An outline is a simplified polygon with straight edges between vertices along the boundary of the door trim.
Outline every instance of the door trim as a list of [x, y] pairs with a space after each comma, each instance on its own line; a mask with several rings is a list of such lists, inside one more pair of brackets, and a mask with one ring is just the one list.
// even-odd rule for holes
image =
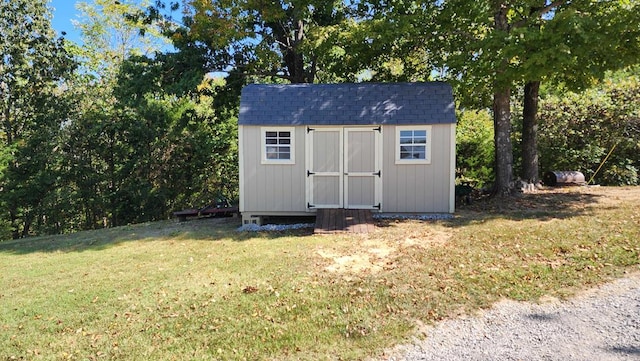
[[[383, 151], [382, 147], [383, 143], [383, 135], [381, 126], [369, 126], [365, 127], [308, 127], [306, 132], [305, 141], [305, 156], [306, 174], [305, 193], [307, 208], [307, 212], [312, 212], [316, 209], [321, 208], [350, 208], [348, 202], [348, 186], [347, 188], [348, 177], [374, 177], [374, 204], [370, 205], [353, 205], [358, 207], [352, 209], [376, 209], [380, 212], [383, 196], [382, 190], [383, 184], [382, 179]], [[349, 131], [372, 131], [374, 135], [374, 161], [376, 170], [372, 173], [366, 172], [355, 172], [347, 174], [346, 170], [348, 160], [346, 158], [348, 135]], [[314, 137], [312, 133], [317, 131], [334, 132], [339, 132], [339, 172], [314, 172], [313, 165]], [[339, 177], [339, 204], [314, 204], [313, 189], [314, 184], [313, 180], [315, 176], [322, 177]]]

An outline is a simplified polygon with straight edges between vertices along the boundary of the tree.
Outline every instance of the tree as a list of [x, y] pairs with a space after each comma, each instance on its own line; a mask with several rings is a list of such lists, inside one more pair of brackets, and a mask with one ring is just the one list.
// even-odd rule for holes
[[75, 5], [80, 12], [80, 20], [74, 20], [74, 25], [82, 34], [83, 43], [76, 53], [83, 59], [82, 63], [88, 71], [102, 78], [114, 79], [120, 65], [126, 59], [131, 56], [152, 55], [168, 45], [167, 39], [161, 36], [159, 28], [150, 24], [146, 24], [127, 15], [139, 11], [149, 4], [145, 1], [122, 0], [118, 1], [108, 0], [94, 0], [90, 2], [79, 2]]
[[[526, 61], [522, 63], [526, 70], [524, 91], [522, 155], [523, 166], [522, 178], [533, 183], [539, 179], [537, 136], [537, 117], [539, 93], [541, 81], [563, 82], [571, 89], [578, 90], [590, 86], [596, 81], [603, 78], [607, 71], [613, 71], [638, 63], [637, 55], [640, 51], [640, 19], [637, 3], [624, 1], [596, 2], [574, 2], [564, 1], [550, 2], [540, 1], [530, 7], [528, 23], [530, 37], [523, 42]], [[564, 53], [569, 56], [557, 56]], [[545, 57], [550, 60], [544, 62]]]
[[81, 2], [77, 4], [81, 17], [75, 24], [82, 34], [83, 45], [66, 43], [67, 47], [76, 55], [82, 66], [71, 81], [67, 90], [75, 101], [74, 111], [69, 114], [69, 122], [63, 132], [63, 164], [66, 172], [64, 178], [66, 188], [74, 194], [67, 202], [75, 215], [75, 222], [68, 222], [74, 227], [83, 229], [117, 225], [131, 220], [121, 214], [136, 212], [122, 211], [123, 204], [129, 205], [143, 203], [141, 199], [134, 199], [140, 190], [126, 184], [133, 184], [135, 152], [148, 151], [150, 135], [142, 130], [146, 124], [136, 117], [134, 111], [126, 107], [114, 94], [119, 72], [125, 61], [132, 56], [150, 55], [160, 51], [167, 41], [158, 35], [159, 30], [152, 25], [127, 18], [127, 14], [141, 10], [141, 3], [132, 1], [118, 1], [96, 0], [91, 3]]
[[[182, 51], [189, 48], [193, 51], [197, 49], [208, 58], [207, 70], [213, 72], [226, 72], [232, 69], [236, 69], [246, 76], [256, 76], [262, 79], [282, 80], [294, 83], [310, 83], [315, 81], [318, 71], [318, 44], [309, 40], [309, 34], [315, 34], [316, 41], [321, 38], [321, 29], [328, 29], [341, 23], [346, 15], [346, 6], [344, 2], [335, 0], [300, 0], [278, 1], [250, 0], [246, 1], [228, 0], [216, 1], [186, 1], [182, 10], [183, 14], [180, 22], [173, 21], [172, 17], [162, 18], [161, 13], [166, 10], [166, 4], [159, 2], [144, 14], [138, 14], [149, 22], [158, 21], [165, 25], [165, 34], [171, 38], [175, 46]], [[177, 4], [173, 4], [171, 10], [178, 10]]]
[[[527, 83], [528, 100], [537, 99], [537, 82], [546, 79], [560, 79], [568, 84], [579, 86], [604, 75], [604, 71], [637, 61], [638, 45], [638, 11], [635, 3], [622, 0], [609, 2], [575, 1], [550, 1], [528, 0], [513, 1], [499, 0], [470, 2], [458, 0], [450, 0], [440, 3], [438, 26], [432, 37], [431, 48], [443, 50], [437, 52], [440, 67], [446, 69], [447, 76], [455, 82], [462, 82], [463, 102], [478, 104], [478, 94], [492, 94], [495, 132], [496, 164], [495, 194], [510, 194], [513, 175], [513, 160], [511, 140], [510, 93], [516, 84]], [[535, 139], [535, 124], [527, 123], [527, 139]], [[527, 102], [527, 120], [534, 112], [536, 102]], [[528, 152], [526, 163], [533, 168], [535, 164], [534, 153]]]
[[0, 175], [2, 218], [9, 220], [12, 236], [16, 238], [28, 235], [34, 222], [42, 212], [41, 206], [56, 187], [58, 170], [56, 166], [59, 154], [56, 141], [60, 130], [66, 119], [66, 100], [62, 93], [61, 85], [75, 67], [75, 63], [64, 48], [62, 39], [56, 39], [50, 24], [50, 12], [44, 1], [24, 0], [1, 0], [0, 5], [0, 31], [3, 35], [0, 41], [0, 53], [4, 55], [0, 61], [0, 138], [2, 142], [3, 168]]
[[398, 0], [392, 0], [383, 2], [352, 2], [344, 21], [327, 29], [322, 27], [308, 36], [318, 47], [318, 62], [325, 73], [329, 73], [323, 79], [342, 81], [381, 81], [386, 82], [409, 81], [424, 81], [432, 78], [433, 66], [426, 40], [433, 29], [433, 17], [435, 13], [435, 5], [427, 2], [422, 3]]

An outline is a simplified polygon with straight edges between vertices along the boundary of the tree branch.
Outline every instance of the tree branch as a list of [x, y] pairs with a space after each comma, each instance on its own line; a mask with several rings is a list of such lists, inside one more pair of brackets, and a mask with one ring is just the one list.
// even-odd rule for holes
[[510, 28], [519, 28], [525, 26], [533, 19], [537, 19], [548, 13], [552, 11], [556, 8], [562, 5], [571, 5], [571, 0], [556, 0], [545, 6], [540, 8], [535, 9], [534, 11], [530, 12], [528, 16], [524, 17], [520, 20], [510, 25]]

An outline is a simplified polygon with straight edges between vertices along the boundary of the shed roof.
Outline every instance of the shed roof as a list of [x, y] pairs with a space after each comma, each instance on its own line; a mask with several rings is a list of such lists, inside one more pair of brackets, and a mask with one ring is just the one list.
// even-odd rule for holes
[[245, 86], [242, 91], [239, 118], [239, 125], [352, 125], [385, 124], [397, 125], [455, 123], [455, 109], [451, 86], [441, 82], [427, 82], [423, 83], [371, 83], [319, 84], [263, 85], [254, 84]]

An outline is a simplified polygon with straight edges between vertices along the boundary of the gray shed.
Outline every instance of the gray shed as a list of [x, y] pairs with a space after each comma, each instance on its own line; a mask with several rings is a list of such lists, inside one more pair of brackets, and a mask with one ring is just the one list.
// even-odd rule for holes
[[262, 216], [307, 215], [320, 208], [368, 209], [388, 213], [453, 213], [455, 202], [455, 110], [451, 87], [445, 82], [423, 83], [298, 84], [292, 85], [248, 85], [242, 91], [239, 117], [240, 209], [244, 223], [261, 223]]

